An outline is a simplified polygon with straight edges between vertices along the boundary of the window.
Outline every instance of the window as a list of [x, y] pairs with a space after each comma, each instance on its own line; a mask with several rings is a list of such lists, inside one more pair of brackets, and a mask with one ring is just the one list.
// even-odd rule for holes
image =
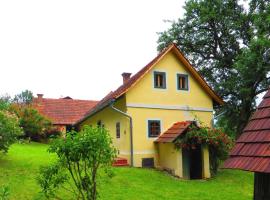
[[180, 90], [188, 90], [188, 75], [182, 74], [177, 74], [177, 89]]
[[97, 123], [97, 127], [104, 128], [104, 125], [101, 120], [98, 120]]
[[166, 73], [164, 72], [156, 72], [155, 70], [154, 75], [154, 88], [166, 89]]
[[158, 120], [149, 120], [148, 123], [148, 137], [158, 137], [160, 133], [161, 130], [160, 125], [160, 121]]
[[116, 138], [120, 138], [120, 122], [117, 122], [116, 125]]

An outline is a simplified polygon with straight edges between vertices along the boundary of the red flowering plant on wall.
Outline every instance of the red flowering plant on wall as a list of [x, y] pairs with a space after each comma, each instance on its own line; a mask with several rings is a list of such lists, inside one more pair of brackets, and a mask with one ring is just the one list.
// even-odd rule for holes
[[221, 162], [225, 160], [228, 156], [228, 154], [233, 145], [233, 140], [221, 130], [219, 129], [214, 129], [206, 127], [198, 127], [194, 125], [189, 128], [189, 129], [186, 133], [179, 137], [175, 142], [176, 149], [177, 148], [189, 149], [193, 149], [197, 148], [202, 145], [207, 145], [209, 149], [210, 159], [210, 164], [211, 172], [213, 175], [217, 173], [218, 167]]

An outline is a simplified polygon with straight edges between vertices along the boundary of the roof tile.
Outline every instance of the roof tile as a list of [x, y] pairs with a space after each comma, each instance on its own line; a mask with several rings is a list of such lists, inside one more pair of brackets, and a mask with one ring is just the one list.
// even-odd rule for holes
[[155, 58], [139, 71], [123, 84], [119, 87], [113, 92], [111, 92], [104, 97], [99, 103], [90, 110], [88, 111], [87, 115], [78, 121], [77, 123], [79, 123], [84, 120], [91, 115], [100, 110], [106, 106], [114, 99], [116, 99], [123, 95], [126, 91], [139, 81], [154, 65], [154, 64], [162, 58], [165, 54], [171, 50], [174, 50], [179, 55], [183, 58], [184, 62], [187, 63], [187, 64], [189, 68], [188, 69], [194, 74], [195, 74], [197, 79], [205, 86], [206, 90], [213, 99], [219, 104], [224, 104], [223, 100], [218, 96], [206, 82], [203, 77], [199, 74], [180, 51], [175, 44], [171, 44], [156, 56]]
[[229, 168], [246, 170], [250, 171], [259, 172], [270, 173], [270, 89], [269, 89], [262, 101], [246, 126], [242, 134], [236, 142], [235, 146], [232, 150], [230, 154], [230, 158], [226, 160], [224, 164], [224, 168]]
[[191, 121], [185, 121], [181, 122], [178, 122], [174, 123], [171, 127], [160, 135], [155, 141], [156, 142], [160, 142], [165, 143], [172, 142], [178, 137], [184, 133], [186, 132], [186, 131], [193, 122]]
[[33, 106], [41, 113], [47, 117], [52, 120], [53, 124], [55, 124], [72, 125], [86, 114], [88, 110], [95, 106], [98, 102], [99, 101], [85, 100], [77, 100], [69, 98], [54, 99], [44, 98], [43, 98], [39, 100], [38, 98], [34, 98]]

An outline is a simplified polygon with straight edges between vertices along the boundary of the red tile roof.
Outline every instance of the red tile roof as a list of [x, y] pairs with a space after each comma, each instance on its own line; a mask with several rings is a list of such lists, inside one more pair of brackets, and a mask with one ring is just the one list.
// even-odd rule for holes
[[160, 135], [155, 141], [156, 142], [163, 143], [167, 143], [174, 142], [180, 135], [184, 134], [193, 123], [192, 121], [185, 121], [181, 122], [178, 122], [174, 123], [171, 127]]
[[269, 89], [256, 111], [252, 116], [249, 122], [244, 129], [243, 133], [237, 141], [235, 146], [232, 150], [230, 154], [230, 158], [224, 162], [224, 168], [240, 169], [244, 170], [257, 172], [270, 173], [270, 89]]
[[34, 98], [34, 102], [33, 103], [34, 107], [47, 117], [52, 120], [53, 124], [64, 125], [72, 125], [81, 118], [92, 108], [98, 103], [98, 101], [86, 100], [78, 100], [72, 99], [69, 97], [70, 98], [53, 99], [45, 98], [37, 99], [39, 98]]
[[123, 84], [113, 92], [111, 92], [104, 97], [94, 108], [90, 110], [86, 116], [78, 121], [77, 123], [81, 122], [98, 111], [110, 104], [111, 101], [120, 97], [124, 94], [131, 88], [141, 79], [143, 78], [145, 74], [151, 70], [153, 66], [165, 56], [168, 52], [172, 51], [182, 62], [187, 69], [201, 85], [205, 90], [213, 99], [217, 104], [223, 105], [224, 103], [222, 99], [218, 96], [206, 82], [203, 78], [195, 69], [189, 62], [175, 44], [171, 44], [160, 53], [149, 63], [139, 71]]

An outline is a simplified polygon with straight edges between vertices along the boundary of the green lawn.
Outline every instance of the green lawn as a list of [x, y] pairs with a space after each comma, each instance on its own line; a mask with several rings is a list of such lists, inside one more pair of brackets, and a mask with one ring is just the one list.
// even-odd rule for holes
[[[115, 176], [111, 179], [107, 179], [101, 180], [99, 188], [100, 192], [100, 199], [129, 200], [154, 200], [163, 199], [170, 200], [170, 199], [185, 200], [251, 200], [253, 191], [253, 173], [231, 170], [221, 170], [216, 178], [208, 180], [185, 181], [177, 179], [170, 176], [165, 173], [153, 170], [134, 168], [114, 168]], [[10, 199], [15, 200], [20, 199], [43, 199], [39, 193], [40, 189], [35, 180], [39, 166], [47, 164], [55, 159], [54, 155], [49, 155], [46, 150], [48, 146], [43, 144], [32, 143], [30, 144], [16, 144], [12, 146], [8, 154], [0, 157], [0, 185], [8, 185], [10, 189]], [[63, 199], [68, 199], [67, 196]]]

